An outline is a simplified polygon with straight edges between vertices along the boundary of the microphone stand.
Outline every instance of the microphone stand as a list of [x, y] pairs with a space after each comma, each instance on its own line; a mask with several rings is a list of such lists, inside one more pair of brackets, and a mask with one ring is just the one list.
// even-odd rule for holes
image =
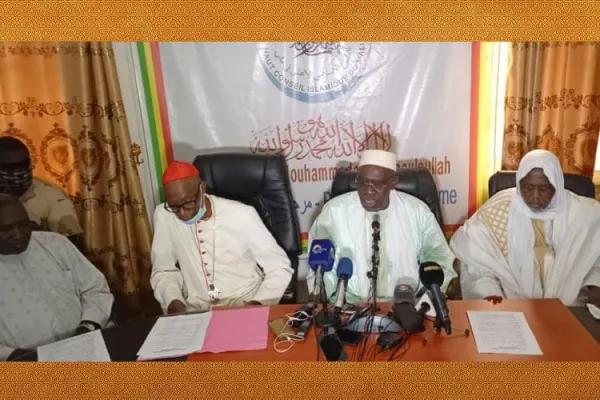
[[373, 231], [372, 258], [371, 256], [372, 267], [371, 271], [367, 272], [367, 276], [370, 280], [371, 284], [371, 304], [362, 311], [359, 316], [358, 312], [347, 323], [347, 329], [357, 332], [371, 333], [396, 332], [401, 329], [400, 325], [386, 315], [381, 315], [377, 314], [377, 292], [378, 270], [380, 261], [379, 252], [380, 251], [379, 244], [381, 238], [378, 221], [373, 221]]
[[[435, 321], [431, 330], [430, 330], [422, 341], [423, 345], [426, 345], [429, 341], [430, 337], [435, 333], [441, 333], [442, 329], [446, 330], [448, 336], [452, 336], [452, 330], [449, 325], [446, 327], [440, 316], [436, 313]], [[470, 329], [465, 329], [461, 331], [466, 337], [470, 335]]]
[[373, 237], [372, 251], [372, 255], [371, 259], [372, 263], [372, 269], [367, 273], [367, 277], [371, 280], [371, 295], [372, 299], [371, 304], [371, 313], [374, 314], [377, 312], [377, 291], [378, 271], [380, 259], [379, 254], [379, 243], [381, 239], [379, 228], [379, 224], [375, 225], [374, 221], [372, 239]]
[[335, 327], [341, 323], [341, 319], [333, 313], [330, 313], [328, 309], [328, 303], [324, 280], [323, 277], [324, 271], [320, 268], [319, 272], [321, 276], [319, 280], [319, 289], [315, 300], [316, 306], [320, 302], [322, 306], [322, 310], [316, 313], [314, 318], [314, 322], [317, 327]]

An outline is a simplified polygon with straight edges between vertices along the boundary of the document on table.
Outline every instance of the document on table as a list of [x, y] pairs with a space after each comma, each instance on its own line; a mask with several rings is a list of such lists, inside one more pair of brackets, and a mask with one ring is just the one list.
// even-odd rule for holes
[[98, 330], [60, 341], [41, 346], [37, 348], [38, 361], [89, 361], [93, 362], [106, 361], [111, 361], [108, 351], [100, 330]]
[[266, 349], [268, 344], [268, 323], [270, 307], [253, 307], [237, 309], [214, 311], [201, 352], [218, 353], [230, 351], [238, 351], [261, 350]]
[[468, 317], [471, 325], [477, 348], [480, 353], [523, 355], [541, 355], [543, 354], [522, 312], [509, 312], [497, 311], [493, 312], [473, 311], [467, 311]]
[[137, 354], [139, 360], [177, 357], [184, 356], [198, 351], [203, 347], [204, 339], [213, 312], [206, 312], [204, 313], [185, 314], [183, 315], [162, 317], [158, 319]]

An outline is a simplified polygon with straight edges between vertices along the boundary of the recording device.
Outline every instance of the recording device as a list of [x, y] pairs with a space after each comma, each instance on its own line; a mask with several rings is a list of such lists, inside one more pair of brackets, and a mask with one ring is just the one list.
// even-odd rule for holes
[[343, 329], [341, 330], [337, 330], [337, 334], [339, 338], [342, 342], [353, 346], [357, 344], [363, 339], [364, 335], [363, 333], [355, 332], [347, 329]]
[[387, 350], [395, 347], [400, 345], [404, 342], [404, 338], [396, 332], [383, 332], [379, 337], [376, 342], [379, 347], [383, 350]]
[[309, 318], [302, 322], [301, 323], [296, 333], [297, 336], [303, 339], [305, 338], [311, 325], [312, 325], [312, 318]]
[[431, 308], [431, 307], [428, 302], [423, 302], [417, 312], [418, 317], [422, 323], [425, 320], [427, 312], [429, 312]]
[[311, 301], [299, 307], [294, 313], [291, 326], [295, 328], [299, 327], [303, 322], [303, 318], [306, 312], [310, 320], [313, 316], [315, 308], [315, 303]]
[[[345, 351], [343, 344], [335, 331], [329, 331], [329, 329], [326, 329], [320, 333], [318, 338], [319, 346], [325, 357], [327, 361], [348, 361], [348, 357]], [[324, 332], [327, 330], [329, 332]]]
[[339, 315], [345, 303], [346, 297], [346, 293], [348, 281], [352, 276], [353, 272], [353, 264], [349, 257], [343, 257], [339, 260], [336, 271], [338, 278], [338, 283], [336, 291], [336, 297], [334, 305], [334, 313]]
[[440, 289], [444, 279], [444, 274], [442, 269], [436, 262], [425, 262], [420, 265], [419, 273], [421, 282], [428, 289], [432, 303], [436, 313], [436, 321], [435, 326], [438, 333], [443, 328], [449, 336], [452, 332], [451, 323], [445, 296]]
[[407, 333], [423, 332], [425, 329], [422, 316], [420, 317], [415, 307], [415, 298], [414, 287], [416, 286], [414, 282], [411, 278], [400, 278], [398, 285], [395, 287], [393, 300], [392, 311], [394, 318], [402, 327]]
[[[369, 315], [364, 315], [350, 321], [347, 325], [346, 329], [356, 332], [372, 333], [393, 332], [397, 332], [403, 328], [397, 323], [397, 322], [385, 315], [371, 314]], [[369, 308], [365, 310], [371, 311]]]
[[324, 292], [323, 273], [330, 272], [333, 268], [335, 257], [335, 248], [333, 242], [329, 239], [316, 239], [312, 241], [309, 254], [309, 266], [315, 273], [315, 283], [311, 297], [314, 298], [315, 302], [327, 302], [326, 295]]

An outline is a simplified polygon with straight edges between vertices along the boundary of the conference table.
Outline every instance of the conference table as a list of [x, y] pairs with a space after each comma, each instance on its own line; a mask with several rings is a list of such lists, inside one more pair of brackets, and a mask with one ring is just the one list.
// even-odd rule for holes
[[[450, 337], [443, 333], [431, 335], [426, 345], [421, 342], [433, 325], [427, 321], [427, 332], [411, 335], [403, 349], [395, 354], [393, 360], [414, 361], [600, 361], [600, 322], [595, 320], [584, 307], [568, 309], [558, 299], [545, 299], [541, 300], [507, 300], [495, 305], [486, 301], [448, 301], [454, 331]], [[495, 354], [479, 354], [472, 334], [465, 336], [462, 331], [470, 328], [466, 310], [481, 311], [522, 311], [543, 352], [541, 356], [503, 355]], [[325, 359], [318, 349], [316, 329], [311, 328], [304, 342], [296, 342], [290, 350], [284, 353], [277, 353], [272, 346], [276, 335], [270, 331], [266, 350], [254, 351], [218, 353], [196, 353], [187, 357], [187, 361], [316, 361]], [[109, 329], [103, 332], [112, 360], [136, 360], [135, 356], [153, 325], [156, 319], [150, 319]], [[277, 305], [270, 308], [270, 320], [290, 314], [298, 309], [299, 305]], [[379, 353], [375, 359], [385, 361], [390, 359], [393, 350]], [[355, 346], [346, 345], [346, 350], [351, 359]], [[389, 311], [391, 304], [381, 303], [382, 312]], [[242, 326], [239, 334], [243, 334]]]
[[[595, 320], [584, 307], [567, 308], [558, 299], [543, 299], [539, 300], [507, 300], [495, 305], [484, 300], [472, 301], [448, 301], [453, 328], [453, 334], [449, 336], [443, 332], [431, 334], [427, 344], [421, 343], [432, 327], [432, 322], [426, 321], [426, 332], [410, 335], [400, 351], [389, 350], [377, 353], [375, 358], [362, 358], [366, 361], [469, 361], [600, 361], [600, 321]], [[471, 328], [467, 316], [467, 311], [518, 311], [523, 313], [544, 355], [531, 356], [496, 354], [480, 354], [477, 350], [473, 334], [465, 335], [463, 330]], [[324, 357], [319, 350], [315, 327], [309, 330], [305, 341], [295, 343], [291, 349], [284, 353], [279, 353], [273, 349], [275, 334], [269, 329], [267, 349], [254, 351], [215, 353], [195, 353], [185, 357], [161, 361], [323, 361]], [[138, 320], [103, 330], [102, 333], [112, 361], [136, 361], [137, 353], [158, 318], [148, 318]], [[269, 321], [292, 313], [298, 309], [299, 305], [276, 305], [270, 307]], [[351, 361], [357, 347], [346, 345], [345, 349]], [[392, 306], [388, 303], [381, 303], [381, 312], [386, 313]], [[373, 344], [377, 335], [368, 335]], [[240, 325], [239, 334], [243, 336], [244, 328]]]

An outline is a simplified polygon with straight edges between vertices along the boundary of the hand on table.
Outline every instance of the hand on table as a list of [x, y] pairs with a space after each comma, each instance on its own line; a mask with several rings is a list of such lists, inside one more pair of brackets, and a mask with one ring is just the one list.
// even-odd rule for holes
[[78, 326], [73, 336], [77, 336], [91, 332], [87, 327], [83, 326]]
[[244, 305], [249, 306], [262, 306], [262, 303], [261, 303], [257, 301], [247, 301], [249, 302], [244, 302]]
[[500, 296], [487, 296], [489, 297], [485, 297], [485, 300], [492, 302], [494, 303], [492, 304], [498, 304], [502, 302], [503, 298]]
[[167, 314], [173, 314], [182, 313], [186, 312], [186, 308], [187, 309], [185, 304], [179, 300], [173, 300], [169, 305], [167, 309]]

